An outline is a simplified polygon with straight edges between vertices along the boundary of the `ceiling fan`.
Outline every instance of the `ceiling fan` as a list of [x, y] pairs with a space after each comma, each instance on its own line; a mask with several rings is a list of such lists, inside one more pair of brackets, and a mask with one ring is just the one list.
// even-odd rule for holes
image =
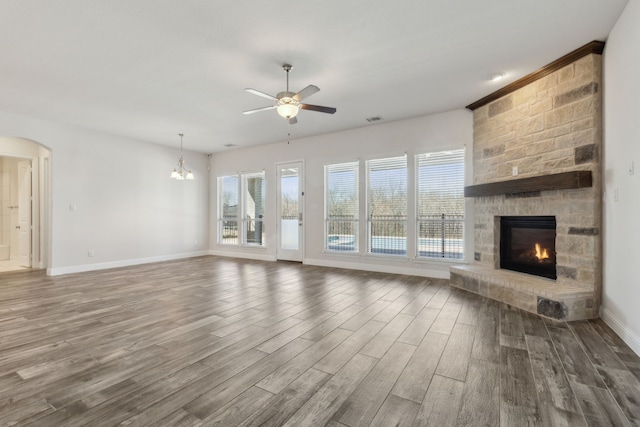
[[262, 111], [276, 109], [279, 115], [289, 120], [289, 124], [297, 124], [296, 116], [301, 108], [302, 109], [332, 114], [336, 113], [336, 108], [305, 104], [300, 101], [316, 93], [320, 90], [317, 86], [309, 85], [297, 93], [289, 92], [289, 73], [293, 67], [289, 64], [283, 64], [282, 68], [286, 73], [286, 91], [280, 92], [275, 96], [270, 95], [260, 91], [250, 88], [245, 89], [245, 91], [271, 100], [275, 103], [270, 106], [244, 111], [243, 114], [251, 114]]

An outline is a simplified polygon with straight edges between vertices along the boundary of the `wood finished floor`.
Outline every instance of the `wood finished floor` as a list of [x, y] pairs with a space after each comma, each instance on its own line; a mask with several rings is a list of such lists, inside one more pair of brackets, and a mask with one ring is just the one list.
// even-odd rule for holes
[[199, 426], [368, 426], [427, 425], [431, 426], [640, 425], [640, 359], [601, 321], [567, 323], [547, 321], [510, 306], [450, 288], [445, 280], [214, 257], [191, 259], [50, 278], [40, 272], [12, 273], [0, 275], [0, 425], [69, 426]]

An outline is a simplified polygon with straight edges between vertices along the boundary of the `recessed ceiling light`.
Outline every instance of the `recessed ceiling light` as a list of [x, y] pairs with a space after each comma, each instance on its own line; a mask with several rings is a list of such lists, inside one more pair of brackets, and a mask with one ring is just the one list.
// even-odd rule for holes
[[504, 78], [504, 73], [495, 73], [491, 75], [490, 74], [489, 79], [491, 81], [496, 82]]

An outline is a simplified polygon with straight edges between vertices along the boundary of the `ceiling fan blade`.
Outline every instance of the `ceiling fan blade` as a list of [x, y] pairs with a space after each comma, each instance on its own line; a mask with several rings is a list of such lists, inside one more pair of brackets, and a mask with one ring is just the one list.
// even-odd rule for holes
[[277, 98], [273, 96], [257, 90], [250, 88], [246, 88], [245, 91], [268, 99], [276, 101], [278, 100]]
[[303, 89], [293, 96], [293, 100], [299, 101], [316, 93], [320, 90], [317, 86], [313, 85], [309, 85]]
[[274, 109], [276, 108], [275, 104], [274, 106], [263, 107], [255, 109], [244, 111], [243, 114], [252, 114], [257, 112], [269, 110]]
[[337, 110], [337, 108], [320, 106], [308, 104], [300, 104], [300, 108], [302, 109], [309, 110], [326, 113], [330, 114], [334, 114]]
[[293, 117], [288, 120], [290, 125], [292, 125], [298, 123], [298, 121], [296, 117]]

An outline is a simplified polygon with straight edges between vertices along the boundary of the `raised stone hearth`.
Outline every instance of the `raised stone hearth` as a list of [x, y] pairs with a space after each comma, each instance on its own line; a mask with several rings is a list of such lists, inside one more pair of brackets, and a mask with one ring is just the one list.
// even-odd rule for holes
[[[487, 98], [486, 104], [480, 101], [471, 105], [474, 113], [473, 186], [468, 187], [467, 195], [474, 196], [474, 260], [470, 265], [451, 267], [451, 285], [495, 299], [550, 318], [572, 320], [598, 317], [601, 294], [601, 169], [600, 160], [602, 127], [601, 112], [601, 43], [588, 45], [556, 61], [538, 72], [522, 79], [523, 83], [510, 92], [498, 91], [501, 96]], [[556, 220], [556, 263], [557, 281], [500, 269], [500, 216], [554, 216]], [[537, 177], [562, 176], [580, 177], [590, 173], [591, 182], [567, 186], [534, 188], [536, 182], [549, 181]]]

